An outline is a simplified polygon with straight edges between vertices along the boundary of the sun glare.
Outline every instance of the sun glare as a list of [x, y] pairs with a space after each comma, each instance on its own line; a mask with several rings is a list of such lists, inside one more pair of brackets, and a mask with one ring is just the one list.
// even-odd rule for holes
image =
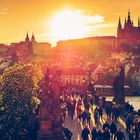
[[98, 15], [92, 16], [87, 15], [83, 13], [79, 10], [70, 10], [66, 9], [68, 10], [63, 10], [59, 12], [52, 16], [51, 20], [50, 18], [50, 22], [49, 26], [51, 35], [53, 40], [61, 40], [70, 39], [81, 38], [87, 36], [88, 32], [90, 32], [91, 28], [92, 25], [92, 28], [95, 24], [104, 22], [104, 17]]
[[60, 40], [58, 39], [63, 39], [76, 38], [80, 36], [84, 35], [84, 34], [86, 31], [86, 27], [82, 19], [82, 17], [78, 11], [76, 12], [74, 12], [69, 10], [65, 10], [63, 11], [58, 13], [52, 17], [50, 27], [53, 34], [53, 36], [54, 38]]

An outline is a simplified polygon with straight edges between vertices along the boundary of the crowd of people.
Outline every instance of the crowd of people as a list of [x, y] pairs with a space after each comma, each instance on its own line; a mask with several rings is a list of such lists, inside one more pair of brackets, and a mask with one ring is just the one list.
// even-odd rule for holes
[[[62, 96], [63, 103], [65, 104], [63, 108], [63, 112], [62, 114], [64, 122], [67, 115], [69, 115], [72, 120], [77, 118], [79, 123], [82, 123], [83, 127], [83, 129], [81, 132], [81, 138], [84, 140], [89, 140], [89, 136], [90, 137], [94, 140], [127, 140], [129, 137], [129, 140], [139, 140], [140, 126], [140, 124], [134, 122], [134, 118], [131, 112], [128, 112], [125, 117], [124, 115], [125, 120], [126, 130], [120, 125], [118, 125], [121, 112], [120, 111], [119, 106], [115, 104], [113, 106], [112, 103], [108, 104], [105, 103], [105, 97], [104, 99], [103, 97], [101, 102], [98, 101], [101, 100], [97, 97], [89, 96], [91, 97], [81, 95], [77, 92], [72, 93], [68, 92], [69, 93], [65, 92]], [[65, 131], [64, 133], [68, 140], [71, 140], [73, 133], [67, 128], [63, 127]], [[94, 119], [94, 125], [92, 124], [91, 126], [91, 117], [95, 118]]]

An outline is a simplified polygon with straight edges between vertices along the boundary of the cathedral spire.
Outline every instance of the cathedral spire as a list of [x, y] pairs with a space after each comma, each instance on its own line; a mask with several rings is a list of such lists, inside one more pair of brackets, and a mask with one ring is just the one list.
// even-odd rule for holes
[[33, 32], [32, 35], [31, 39], [34, 40], [35, 40], [35, 37]]
[[117, 37], [120, 37], [122, 30], [122, 26], [120, 16], [119, 18], [117, 31]]
[[125, 17], [124, 28], [126, 25], [126, 17]]
[[27, 30], [26, 39], [25, 37], [25, 41], [27, 44], [30, 40], [28, 35], [28, 31]]
[[138, 16], [138, 27], [140, 27], [140, 18]]
[[119, 16], [118, 28], [118, 29], [122, 29], [122, 26], [120, 17]]
[[128, 10], [128, 16], [127, 23], [131, 23], [131, 21], [130, 10]]
[[37, 41], [35, 41], [35, 37], [33, 33], [32, 34], [31, 41], [33, 44]]

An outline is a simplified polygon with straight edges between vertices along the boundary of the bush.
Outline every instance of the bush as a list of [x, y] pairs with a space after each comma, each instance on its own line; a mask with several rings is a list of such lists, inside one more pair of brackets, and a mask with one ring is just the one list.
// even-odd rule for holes
[[36, 105], [35, 98], [37, 94], [38, 88], [38, 84], [42, 77], [42, 74], [40, 70], [37, 66], [30, 64], [23, 65], [21, 64], [17, 64], [5, 70], [0, 78], [0, 129], [0, 138], [4, 140], [16, 140], [29, 139], [30, 134], [30, 130], [32, 130], [31, 122], [33, 121], [35, 114], [35, 110], [34, 112]]

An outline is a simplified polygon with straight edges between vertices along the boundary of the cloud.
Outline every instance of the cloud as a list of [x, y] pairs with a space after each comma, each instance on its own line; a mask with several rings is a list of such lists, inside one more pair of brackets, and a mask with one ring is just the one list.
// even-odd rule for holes
[[0, 8], [0, 15], [7, 15], [8, 13], [8, 9], [6, 8]]
[[116, 27], [116, 23], [103, 23], [101, 24], [96, 24], [92, 27], [97, 29], [102, 28], [115, 27]]
[[104, 16], [98, 15], [89, 15], [89, 13], [84, 12], [80, 10], [79, 10], [75, 11], [75, 12], [86, 25], [90, 24], [88, 25], [96, 23], [100, 23], [104, 22]]
[[105, 28], [116, 27], [116, 23], [107, 23], [105, 20], [104, 16], [98, 15], [91, 15], [93, 16], [89, 15], [91, 16], [87, 15], [83, 15], [83, 19], [87, 29], [86, 33], [90, 32], [89, 33], [96, 31], [94, 30], [97, 30]]
[[99, 15], [91, 16], [85, 16], [84, 14], [83, 19], [87, 24], [100, 23], [104, 22], [104, 17]]

